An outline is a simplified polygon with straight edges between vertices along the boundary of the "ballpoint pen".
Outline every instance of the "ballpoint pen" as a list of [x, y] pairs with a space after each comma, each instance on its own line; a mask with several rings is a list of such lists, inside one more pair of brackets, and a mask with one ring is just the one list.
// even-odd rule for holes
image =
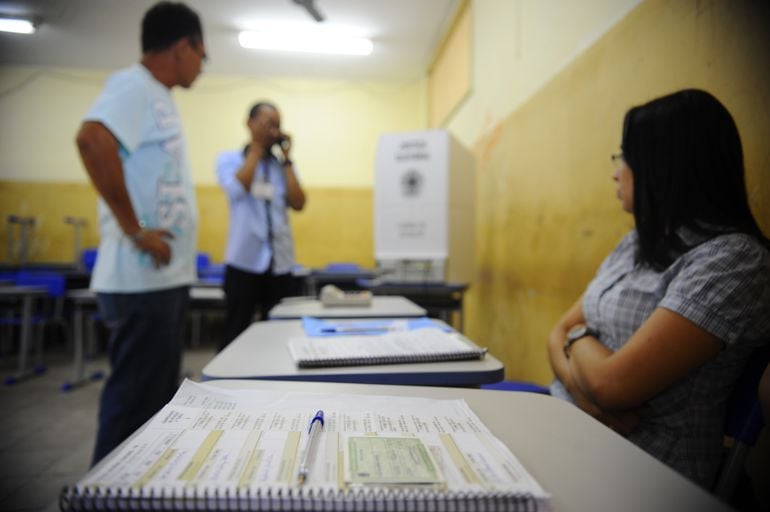
[[318, 436], [324, 425], [324, 414], [323, 410], [318, 410], [310, 422], [308, 429], [308, 437], [304, 452], [301, 457], [298, 472], [298, 481], [299, 485], [303, 485], [305, 482], [309, 473], [312, 460], [316, 446]]
[[327, 333], [358, 333], [381, 332], [387, 332], [395, 330], [392, 326], [352, 326], [323, 327], [320, 332]]

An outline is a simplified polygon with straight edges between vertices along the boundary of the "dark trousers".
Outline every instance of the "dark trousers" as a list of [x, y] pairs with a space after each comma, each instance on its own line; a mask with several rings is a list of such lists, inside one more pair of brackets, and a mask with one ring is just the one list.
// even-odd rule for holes
[[99, 312], [109, 331], [108, 353], [110, 364], [110, 373], [101, 395], [97, 438], [92, 464], [95, 464], [149, 419], [171, 399], [178, 388], [179, 382], [185, 323], [190, 291], [187, 286], [172, 289], [140, 293], [97, 293]]
[[291, 274], [275, 275], [268, 271], [261, 274], [243, 271], [228, 265], [225, 270], [224, 283], [225, 303], [226, 309], [224, 331], [224, 336], [219, 346], [220, 351], [225, 347], [252, 323], [256, 312], [260, 311], [261, 319], [267, 319], [268, 312], [283, 298], [296, 294], [295, 278]]

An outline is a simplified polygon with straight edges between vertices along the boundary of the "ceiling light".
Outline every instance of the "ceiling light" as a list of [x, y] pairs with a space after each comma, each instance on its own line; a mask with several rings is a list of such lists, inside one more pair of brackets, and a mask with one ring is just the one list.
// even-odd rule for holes
[[36, 29], [35, 25], [32, 21], [16, 18], [0, 17], [0, 31], [5, 32], [28, 34], [34, 33]]
[[257, 30], [240, 32], [239, 41], [242, 47], [251, 49], [330, 54], [357, 55], [370, 55], [373, 49], [373, 44], [369, 39], [330, 31], [311, 30], [306, 28], [289, 30], [285, 28], [268, 28]]

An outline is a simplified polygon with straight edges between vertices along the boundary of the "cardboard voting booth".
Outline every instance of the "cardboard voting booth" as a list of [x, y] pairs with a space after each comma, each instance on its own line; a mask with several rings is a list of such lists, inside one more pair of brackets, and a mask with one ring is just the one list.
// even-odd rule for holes
[[387, 277], [393, 280], [415, 282], [468, 282], [472, 279], [475, 221], [475, 191], [474, 160], [471, 154], [445, 130], [384, 134], [379, 140], [376, 157], [374, 188], [375, 257], [379, 269], [388, 271]]

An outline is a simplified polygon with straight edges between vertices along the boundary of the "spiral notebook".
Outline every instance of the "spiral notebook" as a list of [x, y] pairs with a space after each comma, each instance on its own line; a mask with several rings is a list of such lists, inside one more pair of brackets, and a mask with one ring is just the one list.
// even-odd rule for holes
[[[503, 443], [493, 435], [463, 400], [445, 400], [392, 396], [233, 390], [185, 381], [175, 397], [149, 422], [74, 485], [61, 490], [60, 508], [66, 511], [89, 510], [417, 510], [454, 511], [473, 510], [502, 511], [547, 509], [548, 496]], [[326, 413], [303, 486], [296, 479], [303, 451], [308, 447], [306, 428], [319, 407]]]
[[292, 358], [299, 368], [309, 368], [433, 362], [479, 359], [483, 358], [487, 350], [468, 343], [458, 332], [446, 332], [438, 328], [430, 327], [407, 331], [386, 332], [379, 335], [355, 336], [343, 336], [319, 339], [308, 337], [299, 337], [290, 339], [287, 346]]

